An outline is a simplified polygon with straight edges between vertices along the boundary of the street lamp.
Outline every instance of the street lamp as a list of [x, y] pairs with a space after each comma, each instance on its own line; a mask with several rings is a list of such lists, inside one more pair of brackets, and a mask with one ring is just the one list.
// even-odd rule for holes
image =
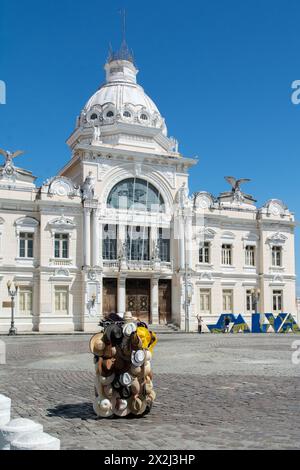
[[[258, 303], [260, 299], [260, 293], [261, 293], [260, 289], [256, 288], [251, 290], [252, 304], [253, 309], [257, 315], [258, 311]], [[264, 316], [261, 312], [260, 314], [260, 318], [259, 322], [261, 326], [264, 322]]]
[[11, 298], [11, 324], [8, 335], [10, 336], [14, 336], [17, 334], [17, 330], [15, 326], [14, 327], [15, 320], [14, 322], [15, 304], [15, 298], [17, 294], [18, 290], [18, 285], [13, 283], [10, 281], [8, 281], [7, 284], [8, 293]]

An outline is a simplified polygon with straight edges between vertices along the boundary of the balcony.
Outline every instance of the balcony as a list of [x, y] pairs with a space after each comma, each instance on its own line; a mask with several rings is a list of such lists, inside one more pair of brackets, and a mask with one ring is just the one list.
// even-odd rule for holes
[[157, 260], [131, 260], [124, 259], [120, 260], [103, 260], [103, 267], [106, 268], [121, 271], [144, 271], [148, 272], [159, 271], [170, 271], [174, 268], [172, 262], [168, 262]]
[[50, 265], [53, 266], [71, 266], [73, 262], [71, 258], [53, 258], [51, 259], [50, 260]]

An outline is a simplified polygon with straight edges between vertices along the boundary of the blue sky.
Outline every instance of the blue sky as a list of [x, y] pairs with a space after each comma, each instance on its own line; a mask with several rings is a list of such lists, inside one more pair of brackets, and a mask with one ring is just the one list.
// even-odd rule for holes
[[[55, 174], [71, 156], [65, 141], [74, 128], [75, 119], [89, 97], [104, 80], [103, 66], [107, 57], [109, 41], [117, 49], [121, 40], [121, 23], [118, 11], [122, 8], [127, 8], [127, 40], [135, 55], [140, 72], [139, 81], [154, 100], [166, 119], [170, 135], [174, 135], [180, 141], [180, 151], [187, 156], [199, 155], [199, 165], [191, 171], [190, 191], [207, 190], [216, 195], [227, 188], [223, 175], [252, 178], [246, 190], [255, 196], [260, 206], [271, 197], [282, 199], [299, 219], [300, 209], [299, 187], [300, 123], [300, 107], [291, 103], [291, 83], [300, 78], [299, 34], [300, 0], [205, 0], [175, 2], [171, 0], [144, 2], [133, 0], [55, 0], [0, 0], [0, 78], [7, 83], [7, 105], [0, 105], [0, 147], [10, 149], [25, 149], [27, 154], [22, 159], [23, 166], [33, 171], [40, 181]], [[298, 273], [300, 269], [300, 251], [297, 246]]]

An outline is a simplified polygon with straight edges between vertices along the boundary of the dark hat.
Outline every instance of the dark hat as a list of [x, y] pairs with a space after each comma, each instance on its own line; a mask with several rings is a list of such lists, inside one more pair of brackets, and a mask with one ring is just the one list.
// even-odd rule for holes
[[120, 397], [124, 399], [128, 399], [131, 395], [131, 390], [128, 386], [125, 386], [121, 387], [121, 388], [119, 392], [120, 396]]
[[121, 342], [123, 337], [123, 333], [121, 327], [115, 324], [110, 324], [106, 329], [104, 334], [103, 339], [107, 344], [112, 344], [113, 346], [120, 343]]

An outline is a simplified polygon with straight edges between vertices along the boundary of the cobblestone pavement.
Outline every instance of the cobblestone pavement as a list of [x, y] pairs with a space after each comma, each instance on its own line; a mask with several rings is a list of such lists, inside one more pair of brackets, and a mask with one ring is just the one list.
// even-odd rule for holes
[[89, 336], [19, 336], [14, 338], [0, 337], [7, 344], [7, 364], [0, 367], [0, 392], [12, 398], [13, 416], [27, 417], [42, 422], [45, 431], [61, 439], [62, 449], [158, 449], [162, 450], [183, 449], [219, 449], [230, 448], [247, 449], [251, 448], [300, 449], [300, 402], [300, 366], [291, 364], [292, 344], [298, 338], [293, 335], [191, 335], [176, 334], [160, 335], [153, 362], [157, 400], [150, 414], [141, 419], [96, 419], [92, 408], [94, 376], [92, 358], [88, 351]]

